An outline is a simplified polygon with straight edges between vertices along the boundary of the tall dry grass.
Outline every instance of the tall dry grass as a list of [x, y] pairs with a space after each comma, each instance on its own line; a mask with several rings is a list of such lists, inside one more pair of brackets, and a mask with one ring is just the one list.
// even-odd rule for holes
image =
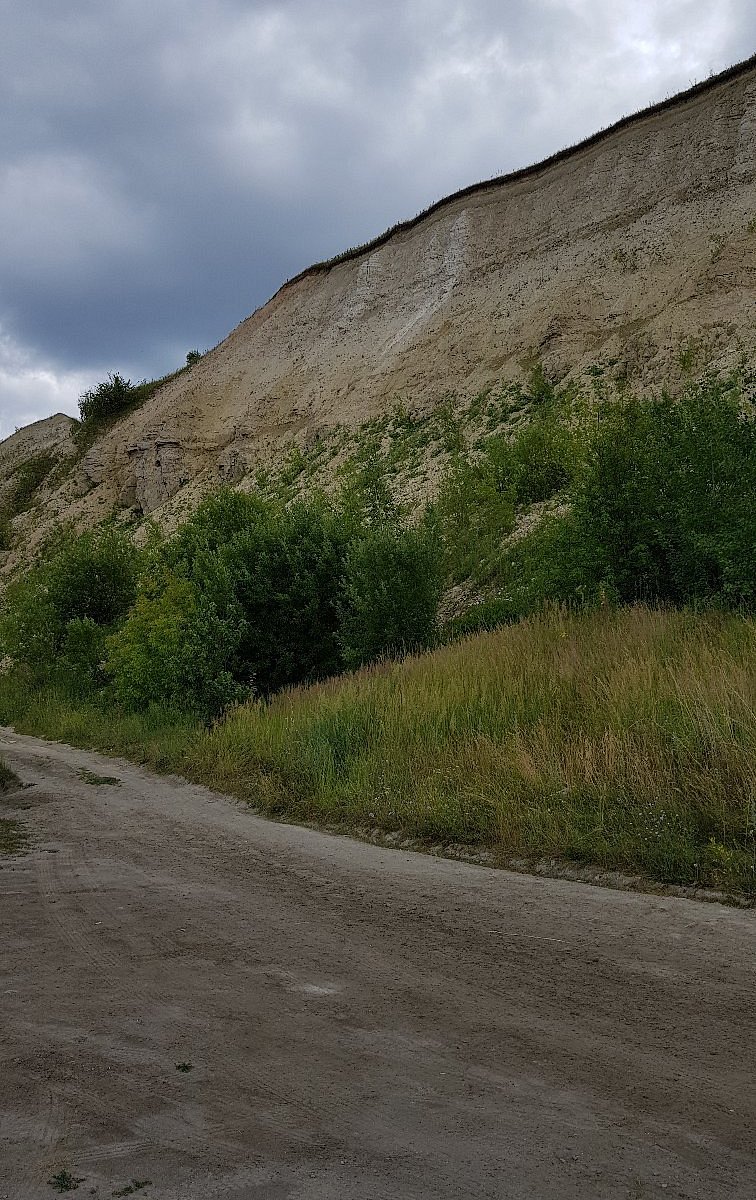
[[119, 753], [239, 795], [271, 815], [398, 831], [433, 842], [486, 844], [508, 859], [553, 856], [635, 872], [666, 882], [707, 884], [754, 895], [756, 885], [756, 621], [731, 615], [636, 608], [578, 615], [555, 611], [400, 662], [385, 663], [234, 709], [210, 731], [162, 712], [125, 716], [93, 707], [76, 707], [50, 691], [32, 696], [10, 678], [0, 680], [0, 718], [29, 731]]
[[577, 616], [556, 611], [401, 662], [381, 665], [236, 710], [194, 747], [192, 768], [270, 811], [394, 829], [433, 841], [486, 842], [508, 856], [556, 856], [649, 874], [658, 879], [753, 889], [756, 860], [756, 624], [741, 617], [634, 609]]

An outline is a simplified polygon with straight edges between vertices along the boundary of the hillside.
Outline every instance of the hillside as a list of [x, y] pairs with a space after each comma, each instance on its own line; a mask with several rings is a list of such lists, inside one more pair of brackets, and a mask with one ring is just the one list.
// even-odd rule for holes
[[399, 399], [409, 412], [428, 414], [450, 395], [458, 405], [501, 381], [523, 379], [537, 362], [552, 381], [597, 370], [632, 384], [675, 387], [686, 373], [756, 360], [756, 60], [751, 60], [532, 168], [467, 189], [342, 259], [317, 265], [290, 282], [188, 371], [182, 372], [97, 440], [57, 487], [40, 489], [37, 512], [17, 521], [23, 553], [61, 514], [89, 526], [114, 510], [132, 521], [150, 513], [168, 521], [219, 479], [236, 482], [297, 446], [308, 448], [338, 427], [350, 429], [389, 412]]
[[59, 480], [65, 473], [64, 465], [73, 459], [76, 450], [70, 434], [76, 422], [65, 414], [59, 413], [19, 429], [0, 443], [0, 555], [16, 539], [15, 526], [34, 524], [38, 519], [38, 513], [27, 515], [46, 483], [48, 495], [56, 490], [56, 474]]

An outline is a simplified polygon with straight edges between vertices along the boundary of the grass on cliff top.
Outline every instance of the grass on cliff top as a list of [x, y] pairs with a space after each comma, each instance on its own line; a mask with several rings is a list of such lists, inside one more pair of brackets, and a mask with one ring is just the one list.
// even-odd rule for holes
[[0, 684], [0, 717], [30, 731], [130, 756], [240, 796], [271, 816], [398, 832], [433, 843], [492, 847], [503, 859], [551, 857], [631, 872], [665, 883], [711, 886], [756, 895], [756, 622], [741, 617], [636, 608], [576, 616], [555, 611], [397, 663], [388, 663], [235, 709], [210, 730], [169, 720], [163, 713], [124, 717], [92, 708], [76, 710], [49, 691], [32, 698], [7, 679]]

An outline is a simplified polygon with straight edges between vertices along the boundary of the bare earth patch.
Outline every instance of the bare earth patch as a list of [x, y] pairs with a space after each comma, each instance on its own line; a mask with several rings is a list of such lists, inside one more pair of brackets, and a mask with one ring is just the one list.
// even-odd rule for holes
[[[81, 751], [4, 732], [0, 750], [23, 781], [30, 846], [26, 856], [0, 859], [0, 932], [3, 1004], [0, 1106], [0, 1200], [40, 1200], [57, 1195], [52, 1179], [88, 1198], [135, 1194], [157, 1200], [368, 1200], [481, 1197], [541, 1200], [634, 1200], [662, 1195], [687, 1200], [753, 1200], [756, 928], [752, 912], [508, 873], [264, 821], [224, 796]], [[118, 780], [120, 787], [90, 786], [81, 771]]]

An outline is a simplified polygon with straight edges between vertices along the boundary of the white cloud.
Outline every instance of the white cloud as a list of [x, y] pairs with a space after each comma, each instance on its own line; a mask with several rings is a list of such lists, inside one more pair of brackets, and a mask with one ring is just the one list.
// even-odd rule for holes
[[28, 349], [21, 346], [5, 331], [0, 328], [0, 441], [20, 427], [57, 412], [64, 412], [74, 416], [78, 416], [78, 397], [96, 381], [93, 372], [83, 371], [58, 370], [38, 358]]
[[756, 8], [751, 0], [472, 0], [173, 0], [27, 0], [15, 16], [8, 4], [0, 47], [0, 105], [9, 116], [0, 129], [0, 316], [17, 340], [12, 355], [0, 345], [3, 416], [11, 398], [17, 412], [75, 406], [81, 379], [129, 367], [134, 378], [169, 370], [191, 346], [213, 344], [291, 275], [308, 264], [370, 237], [463, 185], [532, 163], [756, 50]]

